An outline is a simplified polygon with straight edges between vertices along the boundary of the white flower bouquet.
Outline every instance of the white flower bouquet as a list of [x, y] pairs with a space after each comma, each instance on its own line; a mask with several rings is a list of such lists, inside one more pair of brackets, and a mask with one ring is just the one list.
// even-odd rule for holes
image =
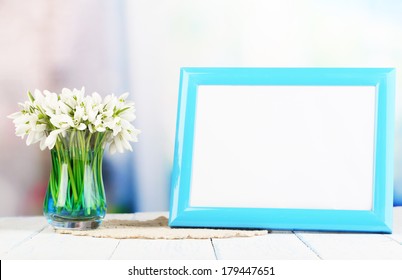
[[42, 151], [47, 148], [51, 150], [52, 167], [47, 192], [44, 203], [44, 213], [50, 224], [56, 227], [79, 228], [95, 228], [100, 224], [106, 213], [106, 203], [102, 175], [102, 160], [105, 147], [109, 143], [109, 149], [112, 154], [116, 152], [133, 151], [130, 142], [138, 142], [137, 136], [141, 132], [130, 123], [135, 119], [135, 110], [134, 103], [126, 101], [128, 92], [120, 96], [108, 95], [103, 100], [97, 92], [85, 96], [84, 88], [71, 90], [64, 88], [60, 94], [44, 91], [35, 90], [34, 94], [28, 92], [29, 100], [24, 103], [20, 103], [21, 110], [9, 116], [13, 120], [16, 130], [16, 135], [26, 139], [26, 144], [39, 143]]
[[26, 145], [40, 142], [41, 151], [47, 148], [52, 149], [55, 145], [59, 134], [65, 135], [65, 132], [69, 129], [73, 129], [81, 131], [87, 130], [91, 133], [109, 131], [108, 136], [104, 140], [104, 144], [110, 143], [110, 151], [113, 155], [116, 151], [132, 150], [131, 146], [129, 142], [138, 142], [137, 136], [140, 131], [135, 128], [130, 122], [135, 119], [135, 110], [134, 103], [126, 102], [128, 92], [116, 98], [113, 94], [107, 96], [102, 100], [101, 96], [95, 92], [90, 95], [85, 96], [85, 91], [83, 87], [80, 91], [76, 89], [72, 90], [64, 88], [60, 95], [45, 90], [43, 93], [36, 89], [33, 95], [28, 91], [29, 100], [24, 103], [18, 103], [23, 109], [11, 115], [16, 128], [16, 135], [24, 138], [27, 134]]

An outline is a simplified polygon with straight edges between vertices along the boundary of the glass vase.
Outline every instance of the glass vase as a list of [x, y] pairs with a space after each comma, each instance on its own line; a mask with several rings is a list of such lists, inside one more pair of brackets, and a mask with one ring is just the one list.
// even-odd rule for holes
[[55, 228], [82, 229], [94, 229], [98, 227], [105, 216], [107, 207], [102, 175], [102, 161], [107, 134], [99, 132], [92, 133], [87, 130], [67, 130], [58, 135], [54, 148], [50, 150], [52, 163], [49, 181], [44, 203], [44, 214], [50, 224]]

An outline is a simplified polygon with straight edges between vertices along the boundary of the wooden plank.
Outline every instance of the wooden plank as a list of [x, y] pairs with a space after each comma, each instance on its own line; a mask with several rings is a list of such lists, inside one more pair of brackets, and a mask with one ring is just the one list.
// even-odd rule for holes
[[213, 248], [210, 240], [193, 240], [189, 239], [183, 240], [154, 240], [132, 239], [121, 240], [111, 259], [120, 260], [125, 259], [148, 260], [177, 260], [181, 259], [192, 260], [208, 260], [215, 259], [214, 249]]
[[[105, 238], [97, 238], [57, 234], [50, 226], [33, 238], [21, 244], [9, 252], [4, 257], [4, 259], [111, 259], [109, 258], [118, 259], [215, 259], [214, 252], [210, 240], [142, 240], [138, 239], [120, 240]], [[117, 214], [108, 214], [105, 219], [123, 219], [130, 220], [134, 218], [138, 220], [144, 220], [153, 219], [160, 216], [166, 216], [166, 212], [160, 213]]]
[[47, 228], [29, 240], [12, 249], [3, 256], [4, 259], [92, 259], [96, 260], [101, 259], [109, 259], [118, 244], [118, 240], [112, 239], [101, 239], [97, 238], [76, 236], [60, 234], [56, 233], [51, 227], [47, 227]]
[[342, 233], [313, 233], [301, 232], [297, 233], [303, 241], [317, 253], [322, 259], [344, 259], [342, 260], [351, 259], [402, 259], [402, 246], [398, 243], [387, 236], [380, 234]]
[[48, 226], [46, 221], [44, 217], [15, 217], [11, 218], [0, 218], [0, 258], [3, 259], [5, 254], [13, 248], [18, 246], [20, 244], [29, 240], [39, 233]]
[[[290, 232], [276, 232], [263, 236], [244, 238], [217, 239], [209, 240], [150, 240], [132, 239], [118, 240], [56, 234], [43, 217], [5, 218], [0, 218], [0, 259], [145, 259], [224, 259], [374, 259], [402, 259], [402, 207], [396, 207], [394, 211], [394, 229], [392, 235], [372, 234], [297, 232], [294, 234]], [[167, 216], [167, 212], [157, 212], [153, 213], [119, 214], [107, 214], [107, 219], [147, 220], [162, 216]]]
[[[51, 226], [48, 225], [44, 217], [37, 217], [31, 218], [23, 217], [13, 218], [4, 218], [0, 219], [0, 255], [2, 259], [110, 259], [120, 240], [108, 239], [98, 239], [90, 237], [79, 237], [68, 235], [63, 235], [55, 233]], [[135, 214], [106, 214], [106, 220], [117, 219], [130, 220], [134, 219]], [[145, 219], [161, 213], [143, 213], [138, 217]], [[38, 237], [34, 236], [44, 230]]]
[[272, 233], [265, 236], [262, 236], [247, 238], [213, 239], [213, 243], [217, 259], [225, 259], [229, 260], [244, 259], [269, 259], [286, 260], [309, 259], [318, 259], [317, 255], [298, 239], [293, 233], [289, 232], [286, 233], [283, 232], [279, 233]]
[[118, 213], [111, 213], [113, 214], [108, 214], [105, 216], [105, 220], [111, 220], [115, 219], [122, 220], [133, 220], [134, 218], [134, 214], [126, 213], [116, 214]]
[[296, 232], [296, 234], [322, 258], [325, 259], [402, 259], [402, 207], [394, 207], [393, 232], [392, 234], [370, 234], [348, 233], [328, 233]]
[[388, 235], [388, 237], [396, 241], [401, 244], [402, 244], [402, 207], [394, 207], [393, 216], [393, 222], [394, 220], [393, 226], [393, 230], [391, 235]]

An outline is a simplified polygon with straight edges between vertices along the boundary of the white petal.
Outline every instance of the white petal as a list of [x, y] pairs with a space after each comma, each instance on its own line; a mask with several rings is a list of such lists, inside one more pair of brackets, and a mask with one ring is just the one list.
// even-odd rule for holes
[[62, 90], [62, 94], [65, 95], [72, 95], [72, 91], [71, 90], [67, 88], [63, 88]]
[[113, 136], [114, 136], [118, 137], [116, 136], [121, 132], [122, 128], [121, 126], [116, 125], [113, 129]]
[[131, 112], [125, 111], [120, 115], [119, 115], [121, 118], [126, 120], [130, 122], [135, 120], [136, 118], [136, 116], [134, 112]]
[[27, 130], [28, 132], [30, 128], [30, 126], [26, 124], [23, 124], [16, 126], [16, 130], [15, 131], [17, 136], [22, 137], [27, 134]]
[[37, 96], [43, 96], [41, 91], [37, 89], [35, 89], [34, 92], [35, 100]]
[[109, 150], [110, 154], [115, 154], [117, 150], [115, 145], [114, 142], [112, 142], [109, 147]]
[[42, 103], [44, 99], [44, 94], [43, 96], [42, 92], [37, 89], [34, 92], [35, 101], [39, 103]]
[[34, 132], [30, 132], [32, 133], [29, 133], [27, 138], [26, 141], [26, 145], [31, 145], [33, 143], [34, 137]]
[[123, 145], [121, 139], [119, 137], [115, 137], [114, 140], [114, 142], [116, 146], [117, 150], [119, 153], [123, 153], [124, 151]]
[[37, 131], [32, 131], [31, 134], [33, 134], [32, 144], [35, 143], [36, 143], [40, 141], [42, 136], [42, 133]]
[[58, 135], [59, 134], [65, 131], [61, 129], [56, 129], [58, 130], [54, 130], [50, 133], [45, 142], [45, 145], [48, 146], [49, 149], [52, 149], [54, 146], [56, 142]]
[[113, 107], [111, 110], [107, 110], [103, 112], [103, 115], [106, 117], [111, 117], [113, 114]]
[[102, 102], [102, 98], [101, 97], [97, 92], [93, 92], [92, 95], [92, 99], [95, 105], [96, 104], [100, 104]]
[[96, 126], [96, 131], [101, 132], [105, 132], [106, 130], [106, 128], [100, 125], [101, 126]]
[[14, 119], [15, 119], [23, 115], [22, 112], [18, 111], [18, 112], [13, 113], [7, 116], [7, 118]]
[[104, 105], [108, 104], [113, 97], [112, 95], [108, 95], [104, 98], [103, 103]]
[[46, 137], [43, 137], [40, 142], [40, 148], [42, 151], [46, 149], [47, 145], [46, 147]]
[[131, 130], [135, 129], [133, 125], [128, 121], [124, 119], [123, 119], [120, 121], [121, 123], [122, 128], [129, 130]]
[[132, 151], [132, 148], [130, 144], [127, 140], [126, 138], [122, 137], [122, 141], [123, 147], [127, 150]]
[[69, 114], [71, 110], [63, 101], [59, 100], [58, 103], [60, 109], [63, 114]]
[[25, 124], [30, 121], [31, 117], [29, 114], [23, 114], [13, 120], [14, 125]]
[[89, 110], [88, 113], [88, 121], [92, 122], [95, 121], [98, 111], [96, 110]]
[[119, 96], [118, 100], [121, 101], [125, 101], [129, 94], [127, 91], [126, 93], [124, 93], [120, 96]]
[[55, 115], [50, 118], [50, 122], [55, 126], [60, 128], [61, 127], [65, 128], [68, 126], [74, 126], [74, 124], [72, 119], [70, 116], [63, 114], [59, 115]]
[[92, 133], [95, 131], [93, 124], [88, 124], [88, 128], [91, 134]]
[[86, 129], [86, 125], [84, 123], [80, 123], [78, 127], [75, 127], [79, 130], [85, 130]]
[[84, 108], [80, 106], [76, 106], [75, 108], [74, 119], [76, 120], [80, 120], [84, 114]]

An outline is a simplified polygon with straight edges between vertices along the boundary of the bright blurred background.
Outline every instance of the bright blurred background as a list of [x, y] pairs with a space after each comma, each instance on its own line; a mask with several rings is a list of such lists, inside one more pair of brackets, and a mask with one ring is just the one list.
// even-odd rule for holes
[[395, 204], [402, 205], [402, 109], [401, 98], [402, 66], [402, 0], [320, 0], [289, 1], [269, 0], [84, 0], [30, 0], [0, 0], [0, 216], [41, 214], [42, 203], [50, 169], [50, 156], [48, 151], [41, 152], [38, 146], [27, 147], [23, 141], [15, 136], [13, 124], [6, 116], [18, 109], [17, 102], [25, 101], [27, 91], [36, 89], [60, 92], [62, 87], [77, 88], [85, 87], [87, 92], [97, 91], [102, 94], [130, 92], [130, 98], [136, 102], [137, 112], [136, 127], [142, 130], [139, 143], [134, 144], [134, 152], [121, 155], [106, 156], [104, 170], [105, 183], [110, 212], [125, 212], [167, 210], [169, 203], [169, 185], [173, 156], [179, 75], [179, 69], [184, 66], [271, 67], [397, 67], [395, 181]]

